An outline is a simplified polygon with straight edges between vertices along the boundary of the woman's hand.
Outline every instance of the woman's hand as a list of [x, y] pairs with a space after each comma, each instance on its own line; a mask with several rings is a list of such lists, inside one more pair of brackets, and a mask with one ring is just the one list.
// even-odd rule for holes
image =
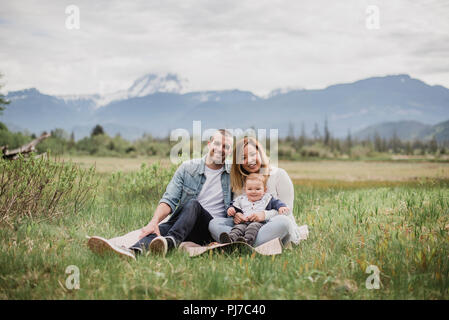
[[227, 212], [228, 216], [234, 216], [236, 212], [235, 208], [233, 207], [229, 207], [231, 208], [228, 208]]
[[281, 214], [284, 214], [288, 212], [289, 211], [288, 207], [280, 207], [278, 211], [280, 215]]
[[264, 211], [260, 211], [262, 212], [254, 213], [248, 217], [248, 221], [255, 222], [261, 222], [265, 221], [265, 213]]
[[157, 223], [153, 222], [150, 222], [149, 224], [141, 229], [141, 232], [139, 236], [139, 240], [145, 237], [150, 234], [154, 233], [160, 236], [160, 231]]
[[233, 220], [235, 224], [239, 224], [243, 222], [247, 222], [248, 220], [249, 219], [242, 214], [243, 213], [237, 212], [236, 212], [234, 216], [234, 220]]

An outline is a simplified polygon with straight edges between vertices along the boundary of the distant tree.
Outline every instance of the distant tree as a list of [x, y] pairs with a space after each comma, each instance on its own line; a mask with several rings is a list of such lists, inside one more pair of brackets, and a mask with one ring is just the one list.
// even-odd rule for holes
[[338, 138], [334, 140], [334, 147], [336, 151], [340, 153], [341, 152], [341, 148], [340, 139], [338, 139]]
[[407, 155], [411, 155], [413, 154], [413, 150], [412, 145], [410, 141], [407, 141], [405, 144], [405, 152]]
[[[4, 106], [5, 106], [11, 102], [9, 101], [8, 101], [4, 95], [0, 93], [0, 114], [1, 116], [2, 112], [5, 108]], [[0, 80], [3, 76], [0, 72]], [[0, 82], [0, 90], [3, 86]]]
[[330, 133], [328, 127], [328, 123], [327, 116], [325, 117], [324, 128], [324, 143], [325, 145], [329, 145], [330, 139]]
[[350, 154], [351, 156], [351, 149], [353, 145], [351, 133], [349, 128], [348, 131], [348, 132], [346, 140], [346, 150], [349, 156]]
[[438, 151], [438, 145], [437, 141], [435, 137], [435, 135], [433, 135], [433, 136], [429, 143], [429, 151], [434, 154]]
[[63, 129], [59, 128], [55, 128], [57, 129], [51, 130], [51, 137], [63, 140], [68, 140], [69, 137], [67, 132]]
[[69, 141], [68, 143], [68, 147], [69, 149], [73, 149], [74, 148], [76, 144], [75, 142], [75, 138], [74, 131], [72, 131], [70, 135]]
[[393, 151], [394, 155], [395, 154], [399, 152], [400, 145], [400, 142], [398, 137], [396, 129], [395, 129], [393, 133], [393, 135], [391, 139], [390, 140], [390, 146]]
[[288, 128], [288, 132], [287, 136], [286, 141], [291, 142], [295, 140], [294, 126], [292, 122], [289, 122]]
[[104, 130], [102, 126], [98, 124], [93, 128], [93, 129], [91, 133], [92, 138], [93, 136], [102, 135], [104, 134]]
[[382, 138], [381, 143], [381, 148], [382, 152], [386, 152], [388, 148], [387, 146], [387, 142], [386, 138]]
[[319, 141], [321, 139], [321, 135], [317, 124], [316, 122], [314, 125], [314, 128], [312, 132], [312, 135], [315, 142]]
[[306, 143], [307, 138], [306, 134], [305, 125], [303, 121], [301, 127], [301, 132], [298, 143], [299, 148], [302, 148]]
[[377, 131], [374, 134], [373, 141], [374, 139], [374, 147], [375, 151], [379, 152], [383, 152], [382, 147], [382, 140], [380, 136]]

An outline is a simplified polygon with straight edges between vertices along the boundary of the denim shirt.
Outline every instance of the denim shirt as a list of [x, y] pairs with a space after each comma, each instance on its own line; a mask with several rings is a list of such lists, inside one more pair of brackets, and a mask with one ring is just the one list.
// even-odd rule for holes
[[[179, 212], [182, 208], [189, 200], [197, 198], [206, 180], [205, 172], [206, 158], [207, 155], [200, 158], [184, 161], [176, 171], [173, 177], [167, 186], [166, 190], [159, 203], [163, 202], [167, 204], [171, 207], [172, 217]], [[231, 201], [230, 172], [231, 164], [225, 161], [225, 169], [221, 175], [221, 180], [224, 202], [224, 207], [226, 208], [230, 205]], [[223, 217], [226, 217], [226, 212], [223, 212]]]

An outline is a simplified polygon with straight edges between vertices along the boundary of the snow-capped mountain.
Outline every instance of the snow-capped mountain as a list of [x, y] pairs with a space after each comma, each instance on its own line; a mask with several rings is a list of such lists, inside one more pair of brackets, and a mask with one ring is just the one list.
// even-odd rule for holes
[[62, 99], [67, 103], [72, 103], [78, 101], [91, 101], [93, 104], [93, 108], [96, 109], [107, 105], [113, 102], [124, 100], [136, 97], [143, 97], [157, 92], [180, 93], [184, 88], [186, 80], [178, 78], [178, 75], [169, 73], [164, 75], [161, 75], [149, 73], [135, 80], [131, 86], [126, 90], [121, 90], [116, 92], [99, 95], [101, 94], [83, 95], [63, 95], [58, 97]]
[[136, 139], [144, 132], [159, 136], [166, 136], [171, 129], [182, 128], [191, 130], [193, 120], [202, 120], [202, 128], [239, 128], [244, 129], [252, 127], [268, 129], [277, 127], [280, 136], [285, 136], [290, 126], [294, 127], [295, 134], [298, 135], [303, 124], [308, 135], [316, 123], [322, 129], [325, 117], [332, 135], [339, 137], [345, 137], [349, 129], [354, 133], [367, 127], [387, 121], [418, 121], [424, 124], [433, 125], [445, 120], [449, 119], [449, 89], [436, 85], [432, 86], [404, 74], [369, 78], [350, 83], [332, 85], [323, 89], [305, 90], [278, 90], [268, 97], [259, 97], [248, 91], [234, 90], [184, 92], [183, 81], [177, 76], [172, 74], [162, 75], [149, 74], [136, 80], [128, 89], [108, 95], [67, 96], [61, 97], [44, 94], [35, 89], [29, 89], [11, 92], [5, 97], [12, 102], [4, 110], [0, 121], [37, 133], [63, 127], [68, 132], [75, 131], [76, 139], [82, 138], [97, 124], [103, 125], [109, 134], [120, 132], [126, 139]]
[[155, 74], [148, 74], [136, 80], [131, 87], [127, 90], [128, 98], [135, 97], [141, 97], [158, 92], [181, 93], [183, 86], [184, 81], [179, 78], [176, 74], [169, 74], [162, 76]]

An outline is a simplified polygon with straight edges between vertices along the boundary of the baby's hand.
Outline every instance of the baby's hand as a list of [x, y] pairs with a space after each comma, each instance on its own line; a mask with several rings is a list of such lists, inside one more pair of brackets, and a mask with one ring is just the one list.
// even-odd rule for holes
[[235, 208], [233, 207], [229, 207], [231, 208], [228, 208], [227, 212], [228, 216], [234, 216], [236, 212]]
[[278, 211], [280, 213], [278, 214], [283, 214], [288, 212], [289, 211], [288, 207], [280, 207]]

